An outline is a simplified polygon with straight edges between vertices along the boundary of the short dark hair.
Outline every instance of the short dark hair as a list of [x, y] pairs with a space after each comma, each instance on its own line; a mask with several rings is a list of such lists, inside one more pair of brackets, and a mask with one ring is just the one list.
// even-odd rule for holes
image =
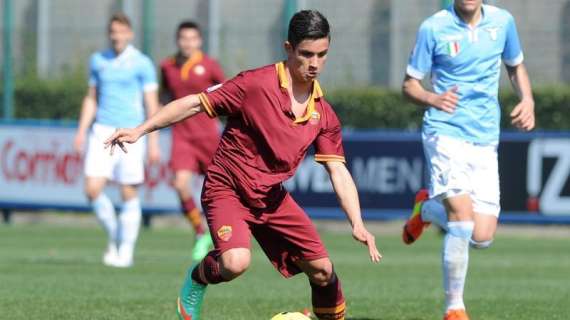
[[201, 36], [201, 29], [199, 25], [195, 22], [187, 20], [182, 22], [178, 25], [176, 33], [176, 37], [178, 37], [180, 34], [181, 30], [186, 29], [196, 29]]
[[111, 24], [114, 22], [116, 22], [127, 26], [132, 29], [132, 26], [130, 20], [127, 15], [121, 12], [117, 12], [113, 14], [109, 20], [108, 26], [110, 29]]
[[330, 27], [327, 19], [319, 11], [313, 10], [302, 10], [293, 15], [290, 21], [288, 31], [288, 42], [294, 47], [304, 40], [310, 39], [311, 40], [321, 39], [326, 37], [330, 39]]

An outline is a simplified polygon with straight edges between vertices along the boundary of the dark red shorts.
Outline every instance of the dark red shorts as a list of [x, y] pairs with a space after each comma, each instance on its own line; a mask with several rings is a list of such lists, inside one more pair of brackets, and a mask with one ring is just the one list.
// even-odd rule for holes
[[313, 260], [329, 256], [313, 223], [291, 196], [287, 193], [281, 202], [273, 210], [263, 211], [249, 208], [242, 203], [237, 195], [229, 195], [202, 202], [215, 248], [217, 256], [230, 249], [237, 248], [250, 248], [252, 234], [257, 241], [275, 268], [285, 277], [290, 277], [302, 271], [294, 262], [298, 260]]
[[201, 136], [198, 138], [188, 139], [181, 135], [176, 135], [173, 131], [170, 161], [170, 168], [175, 171], [186, 170], [201, 174], [205, 174], [208, 166], [216, 151], [219, 143], [219, 136]]

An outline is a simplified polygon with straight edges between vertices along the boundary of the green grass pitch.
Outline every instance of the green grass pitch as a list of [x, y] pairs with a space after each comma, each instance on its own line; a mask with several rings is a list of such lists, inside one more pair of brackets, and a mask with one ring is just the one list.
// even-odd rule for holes
[[[16, 225], [0, 227], [0, 319], [176, 319], [175, 302], [180, 283], [189, 264], [191, 237], [189, 231], [181, 228], [158, 228], [143, 231], [140, 239], [134, 268], [125, 271], [101, 266], [100, 259], [105, 240], [100, 228], [84, 226]], [[368, 261], [365, 248], [353, 241], [349, 233], [328, 229], [321, 232], [343, 284], [348, 307], [347, 320], [397, 320], [441, 319], [443, 304], [440, 264], [441, 237], [432, 231], [411, 247], [403, 246], [395, 232], [377, 235], [377, 243], [385, 259], [377, 266]], [[510, 234], [499, 234], [493, 247], [485, 251], [471, 251], [471, 261], [466, 293], [466, 302], [471, 319], [570, 319], [570, 237], [554, 237]], [[286, 281], [268, 263], [256, 244], [251, 267], [245, 275], [230, 283], [210, 287], [207, 292], [202, 319], [212, 320], [241, 319], [267, 319], [281, 311], [297, 311], [310, 306], [309, 286], [303, 274]]]

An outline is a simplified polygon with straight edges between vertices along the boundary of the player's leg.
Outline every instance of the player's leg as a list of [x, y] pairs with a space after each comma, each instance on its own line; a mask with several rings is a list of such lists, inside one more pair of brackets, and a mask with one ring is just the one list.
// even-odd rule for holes
[[471, 247], [477, 249], [484, 249], [490, 247], [493, 241], [497, 227], [500, 210], [500, 189], [497, 154], [496, 147], [492, 145], [490, 146], [477, 146], [476, 150], [478, 156], [473, 166], [472, 183], [474, 187], [472, 198], [473, 198], [475, 228], [471, 242]]
[[473, 207], [471, 175], [471, 166], [472, 158], [479, 156], [471, 151], [473, 145], [464, 141], [445, 136], [434, 136], [424, 135], [422, 140], [430, 177], [430, 196], [433, 200], [442, 201], [447, 217], [443, 216], [442, 207], [436, 202], [431, 200], [423, 205], [422, 216], [434, 223], [441, 224], [446, 232], [443, 243], [442, 256], [443, 281], [445, 294], [446, 308], [446, 319], [452, 316], [464, 315], [456, 319], [467, 319], [463, 297], [469, 257], [469, 242], [473, 233], [474, 226], [473, 217]]
[[188, 271], [183, 284], [178, 301], [178, 313], [180, 318], [196, 320], [200, 318], [200, 313], [205, 292], [208, 285], [231, 281], [246, 271], [250, 263], [251, 256], [250, 251], [250, 242], [251, 234], [245, 217], [249, 214], [249, 209], [245, 208], [237, 196], [228, 195], [205, 203], [204, 207], [208, 221], [208, 225], [214, 241], [214, 250], [209, 253], [200, 261], [192, 266]]
[[119, 219], [118, 235], [119, 241], [119, 256], [116, 267], [128, 267], [132, 266], [136, 242], [138, 238], [142, 217], [142, 211], [141, 204], [138, 193], [138, 186], [144, 182], [144, 158], [146, 146], [145, 140], [140, 140], [135, 143], [128, 146], [128, 153], [120, 153], [114, 169], [115, 180], [121, 185], [121, 196], [123, 201]]
[[468, 319], [463, 301], [463, 293], [468, 261], [468, 242], [472, 247], [482, 249], [490, 246], [496, 230], [500, 206], [499, 178], [496, 145], [483, 146], [466, 143], [460, 148], [455, 145], [456, 150], [461, 150], [460, 154], [455, 154], [455, 159], [459, 159], [452, 168], [449, 180], [455, 181], [455, 185], [470, 186], [469, 196], [459, 202], [457, 197], [450, 197], [444, 201], [449, 217], [448, 230], [444, 244], [444, 282], [446, 293], [446, 301], [448, 312], [445, 319]]
[[261, 219], [267, 219], [264, 224], [254, 226], [252, 232], [264, 252], [271, 262], [282, 275], [287, 278], [301, 272], [306, 273], [309, 279], [311, 289], [314, 313], [321, 319], [344, 319], [345, 307], [340, 281], [335, 273], [327, 252], [314, 225], [310, 219], [289, 194], [286, 194], [278, 207], [270, 213], [266, 213]]
[[187, 137], [193, 133], [189, 133], [185, 127], [181, 125], [175, 125], [172, 130], [172, 141], [169, 165], [174, 173], [172, 184], [178, 196], [183, 213], [191, 224], [195, 231], [196, 235], [203, 234], [205, 230], [202, 224], [200, 211], [193, 199], [193, 194], [190, 186], [190, 182], [194, 172], [198, 172], [198, 165], [195, 148]]
[[446, 209], [439, 198], [429, 198], [428, 191], [427, 189], [421, 189], [416, 193], [414, 205], [412, 213], [406, 222], [403, 229], [402, 238], [405, 244], [411, 244], [418, 240], [425, 229], [432, 223], [447, 232], [447, 227], [448, 217]]
[[122, 207], [119, 216], [119, 226], [118, 231], [119, 243], [118, 256], [119, 258], [116, 264], [117, 267], [128, 267], [132, 266], [136, 242], [138, 238], [142, 216], [142, 212], [140, 200], [138, 196], [138, 190], [136, 185], [121, 185], [121, 193], [123, 201]]
[[189, 269], [179, 296], [177, 304], [177, 311], [180, 319], [189, 320], [196, 320], [200, 319], [200, 314], [205, 293], [207, 286], [231, 281], [245, 272], [249, 266], [251, 258], [250, 248], [235, 248], [224, 251], [219, 257], [216, 250], [212, 251], [207, 255], [196, 265]]
[[446, 210], [441, 200], [436, 198], [432, 198], [424, 202], [421, 208], [421, 214], [422, 220], [426, 223], [434, 223], [443, 230], [447, 231], [447, 225], [448, 219]]
[[193, 134], [186, 132], [185, 127], [181, 126], [174, 126], [172, 134], [172, 144], [170, 162], [170, 166], [174, 173], [173, 185], [178, 195], [182, 210], [195, 231], [195, 240], [192, 252], [192, 261], [200, 261], [208, 252], [212, 246], [212, 240], [205, 227], [202, 217], [202, 213], [196, 204], [193, 197], [193, 191], [191, 187], [191, 182], [196, 173], [205, 173], [201, 166], [200, 155], [200, 140], [191, 141], [188, 136]]
[[430, 177], [430, 189], [421, 189], [416, 194], [412, 213], [404, 225], [402, 233], [402, 239], [405, 244], [412, 244], [420, 237], [423, 232], [432, 222], [446, 231], [448, 219], [447, 212], [441, 201], [440, 195], [444, 193], [447, 189], [447, 178], [450, 174], [450, 159], [449, 154], [453, 154], [458, 147], [458, 142], [436, 136], [430, 136], [424, 135], [422, 138], [422, 143]]
[[449, 218], [447, 225], [447, 232], [444, 239], [442, 259], [443, 269], [443, 277], [447, 317], [458, 312], [465, 312], [465, 307], [463, 299], [464, 288], [466, 279], [469, 257], [469, 243], [472, 236], [474, 227], [473, 216], [473, 207], [471, 197], [465, 194], [455, 196], [446, 198], [443, 202], [448, 212]]
[[498, 222], [498, 218], [491, 214], [483, 213], [479, 213], [475, 212], [474, 219], [475, 225], [473, 235], [470, 242], [471, 247], [475, 249], [484, 249], [488, 248], [492, 245], [497, 227]]
[[112, 265], [116, 259], [117, 255], [118, 244], [117, 233], [117, 225], [118, 227], [116, 212], [113, 204], [106, 194], [103, 191], [107, 181], [107, 178], [85, 177], [85, 192], [88, 198], [99, 223], [101, 224], [107, 235], [107, 247], [103, 255], [103, 263], [106, 265]]
[[250, 264], [251, 260], [251, 253], [249, 248], [234, 248], [226, 251], [219, 255], [219, 257], [215, 251], [210, 252], [198, 265], [195, 271], [195, 279], [202, 284], [216, 284], [222, 282], [228, 282], [238, 277], [246, 271]]
[[194, 191], [190, 185], [193, 177], [195, 176], [191, 170], [181, 169], [175, 171], [173, 182], [173, 186], [177, 192], [182, 209], [183, 212], [194, 229], [195, 235], [195, 241], [192, 250], [192, 261], [198, 261], [204, 258], [213, 245], [212, 239], [204, 226], [204, 222], [202, 218], [202, 213], [196, 204], [193, 198]]
[[341, 284], [335, 272], [332, 264], [329, 258], [321, 258], [314, 260], [300, 260], [296, 262], [300, 269], [308, 276], [311, 288], [313, 311], [315, 315], [318, 319], [344, 319], [345, 311], [345, 301], [342, 290]]
[[193, 191], [190, 186], [190, 182], [193, 176], [192, 171], [183, 169], [174, 171], [173, 186], [176, 191], [180, 201], [182, 210], [184, 214], [194, 229], [196, 236], [204, 235], [205, 229], [202, 223], [201, 213], [193, 198]]
[[103, 263], [107, 265], [112, 265], [117, 256], [117, 225], [118, 227], [116, 212], [113, 204], [104, 191], [105, 186], [108, 180], [112, 178], [113, 164], [116, 159], [101, 147], [105, 138], [112, 134], [113, 128], [108, 127], [97, 124], [94, 124], [89, 134], [84, 166], [85, 182], [85, 193], [99, 222], [107, 233], [108, 241], [107, 248], [103, 256]]

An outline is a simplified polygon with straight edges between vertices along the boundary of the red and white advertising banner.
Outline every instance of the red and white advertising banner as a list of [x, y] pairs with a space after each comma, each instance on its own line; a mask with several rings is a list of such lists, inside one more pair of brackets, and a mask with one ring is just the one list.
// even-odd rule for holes
[[[76, 128], [63, 127], [25, 125], [0, 125], [0, 207], [51, 208], [88, 209], [88, 203], [84, 194], [83, 155], [76, 153], [73, 149], [73, 140]], [[179, 204], [175, 193], [170, 186], [171, 174], [167, 165], [170, 148], [170, 131], [161, 132], [161, 164], [146, 168], [146, 180], [139, 193], [145, 209], [168, 211], [178, 211]], [[119, 191], [116, 185], [110, 183], [106, 191], [116, 204], [120, 203]], [[200, 190], [199, 182], [194, 182], [196, 190]]]

